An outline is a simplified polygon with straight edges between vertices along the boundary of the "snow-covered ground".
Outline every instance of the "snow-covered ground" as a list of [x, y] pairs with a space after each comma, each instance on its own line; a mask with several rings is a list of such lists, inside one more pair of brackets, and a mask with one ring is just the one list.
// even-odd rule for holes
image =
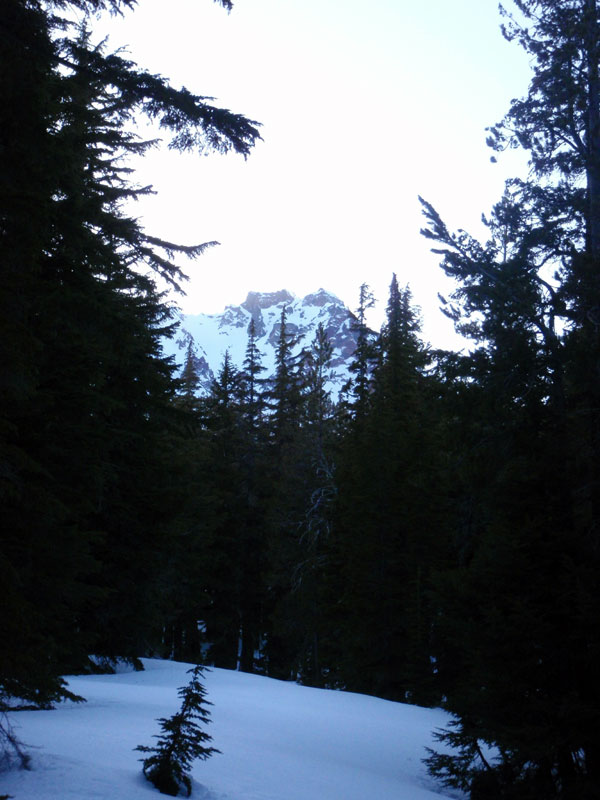
[[[198, 800], [432, 800], [447, 796], [428, 776], [421, 762], [434, 730], [447, 722], [444, 712], [395, 703], [363, 695], [314, 689], [253, 675], [218, 669], [206, 673], [204, 680], [212, 706], [211, 744], [222, 751], [208, 760], [194, 763], [192, 796]], [[145, 672], [68, 678], [69, 689], [88, 698], [85, 704], [64, 704], [52, 711], [17, 712], [11, 716], [17, 733], [32, 754], [32, 769], [0, 773], [0, 794], [7, 793], [18, 800], [149, 800], [163, 796], [143, 778], [135, 747], [140, 744], [151, 745], [159, 730], [155, 718], [171, 716], [180, 707], [176, 688], [188, 684], [187, 664], [145, 659]]]

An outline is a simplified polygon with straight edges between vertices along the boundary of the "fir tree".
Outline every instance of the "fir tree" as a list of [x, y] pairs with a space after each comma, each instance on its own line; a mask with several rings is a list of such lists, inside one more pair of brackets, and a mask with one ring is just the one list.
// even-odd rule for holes
[[333, 602], [329, 593], [330, 541], [334, 502], [336, 493], [333, 430], [333, 405], [325, 387], [333, 349], [322, 323], [318, 327], [310, 346], [302, 351], [299, 364], [303, 389], [301, 413], [290, 454], [293, 460], [285, 472], [286, 480], [278, 487], [284, 499], [277, 500], [278, 509], [285, 503], [286, 517], [280, 519], [270, 550], [278, 589], [273, 615], [273, 635], [279, 646], [278, 658], [286, 658], [285, 668], [302, 683], [318, 686], [323, 685], [330, 668], [328, 642], [330, 635], [328, 610]]
[[243, 512], [240, 519], [239, 534], [239, 551], [243, 566], [241, 577], [239, 618], [240, 622], [240, 632], [238, 658], [239, 668], [243, 671], [259, 670], [261, 644], [264, 634], [263, 603], [266, 589], [263, 576], [265, 557], [265, 527], [266, 499], [270, 491], [265, 482], [265, 474], [268, 469], [266, 451], [268, 434], [264, 414], [266, 380], [260, 377], [265, 370], [257, 344], [255, 323], [252, 317], [248, 329], [248, 340], [240, 384], [240, 404], [245, 442], [241, 460], [240, 489], [243, 499]]
[[194, 397], [199, 387], [199, 381], [194, 361], [195, 359], [193, 348], [193, 340], [190, 338], [187, 349], [184, 363], [181, 374], [181, 383], [183, 395], [189, 400]]
[[338, 491], [336, 471], [337, 447], [334, 431], [335, 406], [326, 387], [334, 349], [323, 324], [319, 323], [307, 355], [306, 372], [306, 405], [304, 425], [304, 440], [308, 455], [308, 469], [304, 484], [305, 494], [303, 514], [299, 522], [298, 559], [294, 569], [293, 589], [303, 630], [299, 641], [298, 672], [303, 682], [318, 686], [326, 684], [328, 675], [332, 672], [332, 620], [331, 609], [335, 607], [335, 598], [332, 594], [331, 571], [335, 568], [332, 559], [332, 530], [335, 524], [334, 509]]
[[341, 604], [343, 611], [343, 648], [339, 664], [341, 680], [349, 688], [399, 700], [431, 702], [434, 698], [429, 658], [429, 614], [425, 601], [429, 565], [439, 534], [439, 513], [430, 494], [435, 482], [436, 466], [432, 439], [437, 423], [429, 397], [425, 368], [429, 359], [418, 336], [419, 322], [408, 289], [401, 293], [394, 275], [390, 289], [386, 322], [377, 343], [378, 360], [369, 378], [367, 401], [350, 421], [341, 446], [337, 515]]
[[173, 437], [173, 366], [162, 357], [160, 341], [171, 325], [170, 311], [153, 280], [158, 274], [173, 286], [183, 277], [174, 257], [200, 255], [205, 246], [181, 247], [149, 235], [125, 211], [125, 203], [145, 191], [132, 184], [126, 156], [143, 153], [149, 146], [128, 129], [138, 111], [158, 121], [177, 149], [210, 148], [247, 155], [258, 133], [251, 121], [208, 104], [203, 97], [172, 89], [167, 81], [93, 45], [85, 26], [77, 28], [59, 17], [60, 9], [78, 8], [85, 12], [134, 5], [100, 0], [35, 3], [7, 0], [1, 19], [0, 140], [0, 255], [5, 273], [0, 300], [5, 385], [0, 398], [2, 540], [0, 571], [5, 601], [0, 614], [0, 683], [3, 691], [45, 706], [64, 693], [60, 672], [84, 663], [88, 652], [133, 658], [156, 645], [163, 622], [162, 594], [158, 585], [168, 574], [168, 554], [180, 529], [182, 497], [177, 478], [183, 465]]
[[296, 527], [302, 505], [303, 485], [306, 466], [306, 453], [302, 448], [301, 427], [303, 410], [302, 381], [299, 359], [293, 356], [293, 350], [298, 342], [287, 322], [287, 307], [282, 305], [275, 360], [275, 373], [267, 396], [269, 414], [266, 419], [269, 432], [267, 455], [270, 461], [267, 476], [269, 491], [266, 519], [267, 555], [269, 570], [267, 578], [269, 590], [266, 602], [269, 621], [266, 651], [269, 675], [288, 679], [293, 675], [295, 644], [286, 623], [289, 618], [285, 606], [290, 593], [290, 565], [294, 559]]
[[[595, 0], [514, 0], [523, 22], [509, 16], [504, 32], [528, 51], [534, 74], [526, 98], [514, 100], [504, 121], [490, 129], [489, 143], [497, 150], [518, 145], [528, 152], [531, 170], [529, 181], [509, 181], [504, 196], [487, 220], [490, 237], [483, 245], [464, 232], [450, 233], [435, 210], [425, 203], [429, 235], [443, 256], [443, 268], [459, 282], [449, 311], [462, 331], [473, 336], [479, 346], [468, 356], [448, 362], [455, 374], [455, 397], [471, 416], [469, 425], [458, 424], [466, 435], [458, 450], [456, 564], [437, 578], [437, 639], [444, 666], [448, 707], [455, 715], [456, 726], [441, 737], [460, 751], [452, 756], [432, 755], [429, 765], [448, 781], [469, 787], [472, 797], [593, 798], [600, 788], [600, 750], [597, 744], [600, 704], [597, 688], [589, 681], [592, 653], [598, 653], [598, 595], [590, 580], [598, 568], [598, 552], [591, 544], [599, 522], [597, 498], [600, 484], [598, 349], [599, 172], [599, 13]], [[480, 742], [495, 746], [497, 758], [481, 760]], [[447, 667], [456, 655], [458, 668]]]
[[300, 409], [300, 380], [297, 361], [293, 356], [293, 349], [297, 343], [297, 339], [290, 330], [287, 320], [287, 309], [284, 303], [281, 312], [275, 360], [275, 374], [272, 380], [272, 387], [269, 393], [269, 400], [271, 415], [271, 428], [273, 432], [273, 440], [277, 449], [281, 453], [293, 438], [293, 432], [298, 424]]
[[178, 694], [182, 701], [180, 710], [168, 719], [162, 718], [158, 720], [162, 733], [156, 736], [159, 742], [154, 746], [138, 746], [135, 750], [151, 754], [143, 759], [143, 772], [146, 777], [161, 793], [176, 797], [183, 788], [189, 797], [193, 791], [190, 772], [193, 762], [197, 759], [205, 760], [220, 751], [207, 745], [213, 738], [198, 724], [207, 725], [210, 721], [210, 713], [207, 707], [210, 703], [206, 699], [206, 691], [201, 681], [204, 669], [198, 665], [187, 672], [192, 675], [188, 685], [179, 689]]
[[248, 340], [241, 376], [241, 398], [245, 416], [251, 432], [255, 433], [260, 423], [263, 403], [262, 394], [264, 387], [264, 380], [259, 377], [266, 370], [261, 361], [261, 355], [256, 342], [256, 328], [254, 318], [251, 318], [248, 328]]
[[368, 285], [364, 282], [360, 287], [359, 300], [354, 327], [357, 334], [357, 342], [353, 361], [350, 368], [355, 376], [352, 382], [352, 392], [354, 396], [354, 414], [359, 416], [366, 412], [370, 390], [370, 381], [371, 371], [375, 357], [373, 337], [367, 325], [366, 318], [367, 311], [375, 305], [375, 298]]

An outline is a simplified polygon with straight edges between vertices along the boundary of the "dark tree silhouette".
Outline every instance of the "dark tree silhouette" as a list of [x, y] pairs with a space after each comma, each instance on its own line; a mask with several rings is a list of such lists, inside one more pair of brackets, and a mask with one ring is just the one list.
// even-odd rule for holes
[[162, 793], [172, 796], [177, 796], [182, 788], [186, 790], [187, 796], [191, 796], [192, 786], [189, 772], [194, 761], [198, 759], [204, 760], [221, 751], [207, 745], [213, 738], [199, 726], [210, 723], [210, 713], [206, 706], [211, 705], [206, 699], [206, 691], [200, 680], [203, 674], [203, 667], [198, 665], [187, 672], [192, 675], [189, 684], [179, 689], [178, 694], [182, 701], [180, 710], [168, 719], [162, 718], [158, 720], [162, 733], [156, 736], [158, 742], [155, 747], [139, 746], [135, 750], [151, 754], [143, 760], [143, 771], [148, 780]]

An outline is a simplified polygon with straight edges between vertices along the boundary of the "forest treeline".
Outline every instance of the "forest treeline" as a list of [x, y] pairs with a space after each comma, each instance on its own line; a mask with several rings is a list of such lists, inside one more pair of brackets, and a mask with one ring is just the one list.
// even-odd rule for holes
[[265, 380], [252, 325], [244, 363], [236, 368], [226, 356], [208, 397], [198, 397], [191, 352], [180, 375], [162, 353], [160, 340], [173, 329], [173, 309], [157, 286], [158, 278], [175, 286], [183, 281], [177, 255], [200, 255], [208, 243], [185, 247], [151, 236], [128, 214], [128, 201], [148, 189], [136, 186], [126, 160], [151, 146], [132, 133], [131, 120], [144, 114], [169, 134], [175, 149], [231, 151], [247, 157], [259, 135], [258, 125], [95, 45], [85, 24], [69, 24], [63, 14], [133, 6], [135, 0], [4, 0], [0, 23], [0, 340], [2, 347], [0, 410], [0, 704], [47, 707], [69, 693], [60, 676], [156, 655], [447, 708], [453, 720], [427, 764], [439, 780], [479, 798], [592, 800], [600, 795], [599, 593], [600, 529], [600, 23], [596, 0], [513, 0], [514, 17], [504, 12], [504, 35], [527, 50], [534, 74], [526, 97], [513, 101], [503, 121], [488, 130], [491, 148], [524, 147], [531, 163], [527, 179], [509, 179], [502, 197], [485, 219], [486, 241], [449, 230], [432, 204], [423, 200], [427, 235], [456, 288], [443, 307], [472, 346], [459, 353], [432, 349], [423, 342], [410, 291], [392, 278], [383, 328], [375, 335], [365, 324], [373, 297], [363, 284], [355, 317], [357, 344], [350, 383], [335, 404], [325, 390], [331, 346], [322, 327], [297, 357], [283, 307], [274, 378]]

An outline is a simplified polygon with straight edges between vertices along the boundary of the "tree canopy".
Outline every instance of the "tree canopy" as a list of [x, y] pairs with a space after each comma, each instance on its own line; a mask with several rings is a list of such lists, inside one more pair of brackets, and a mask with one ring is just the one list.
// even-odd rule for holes
[[157, 276], [178, 287], [185, 276], [175, 257], [198, 257], [209, 244], [179, 245], [149, 234], [129, 213], [127, 202], [150, 189], [136, 186], [126, 157], [144, 152], [151, 143], [139, 139], [130, 124], [143, 113], [171, 135], [171, 148], [234, 152], [246, 157], [259, 135], [257, 124], [152, 74], [93, 42], [85, 20], [77, 26], [67, 18], [69, 10], [118, 12], [134, 2], [6, 0], [1, 20], [0, 235], [3, 389], [0, 405], [3, 594], [0, 672], [1, 692], [45, 705], [62, 692], [58, 677], [64, 669], [86, 664], [87, 655], [134, 658], [161, 640], [160, 582], [165, 580], [163, 557], [181, 532], [182, 496], [176, 478], [184, 466], [175, 446], [177, 425], [172, 402], [176, 389], [172, 364], [163, 357], [160, 342], [172, 326], [171, 308], [157, 288]]

